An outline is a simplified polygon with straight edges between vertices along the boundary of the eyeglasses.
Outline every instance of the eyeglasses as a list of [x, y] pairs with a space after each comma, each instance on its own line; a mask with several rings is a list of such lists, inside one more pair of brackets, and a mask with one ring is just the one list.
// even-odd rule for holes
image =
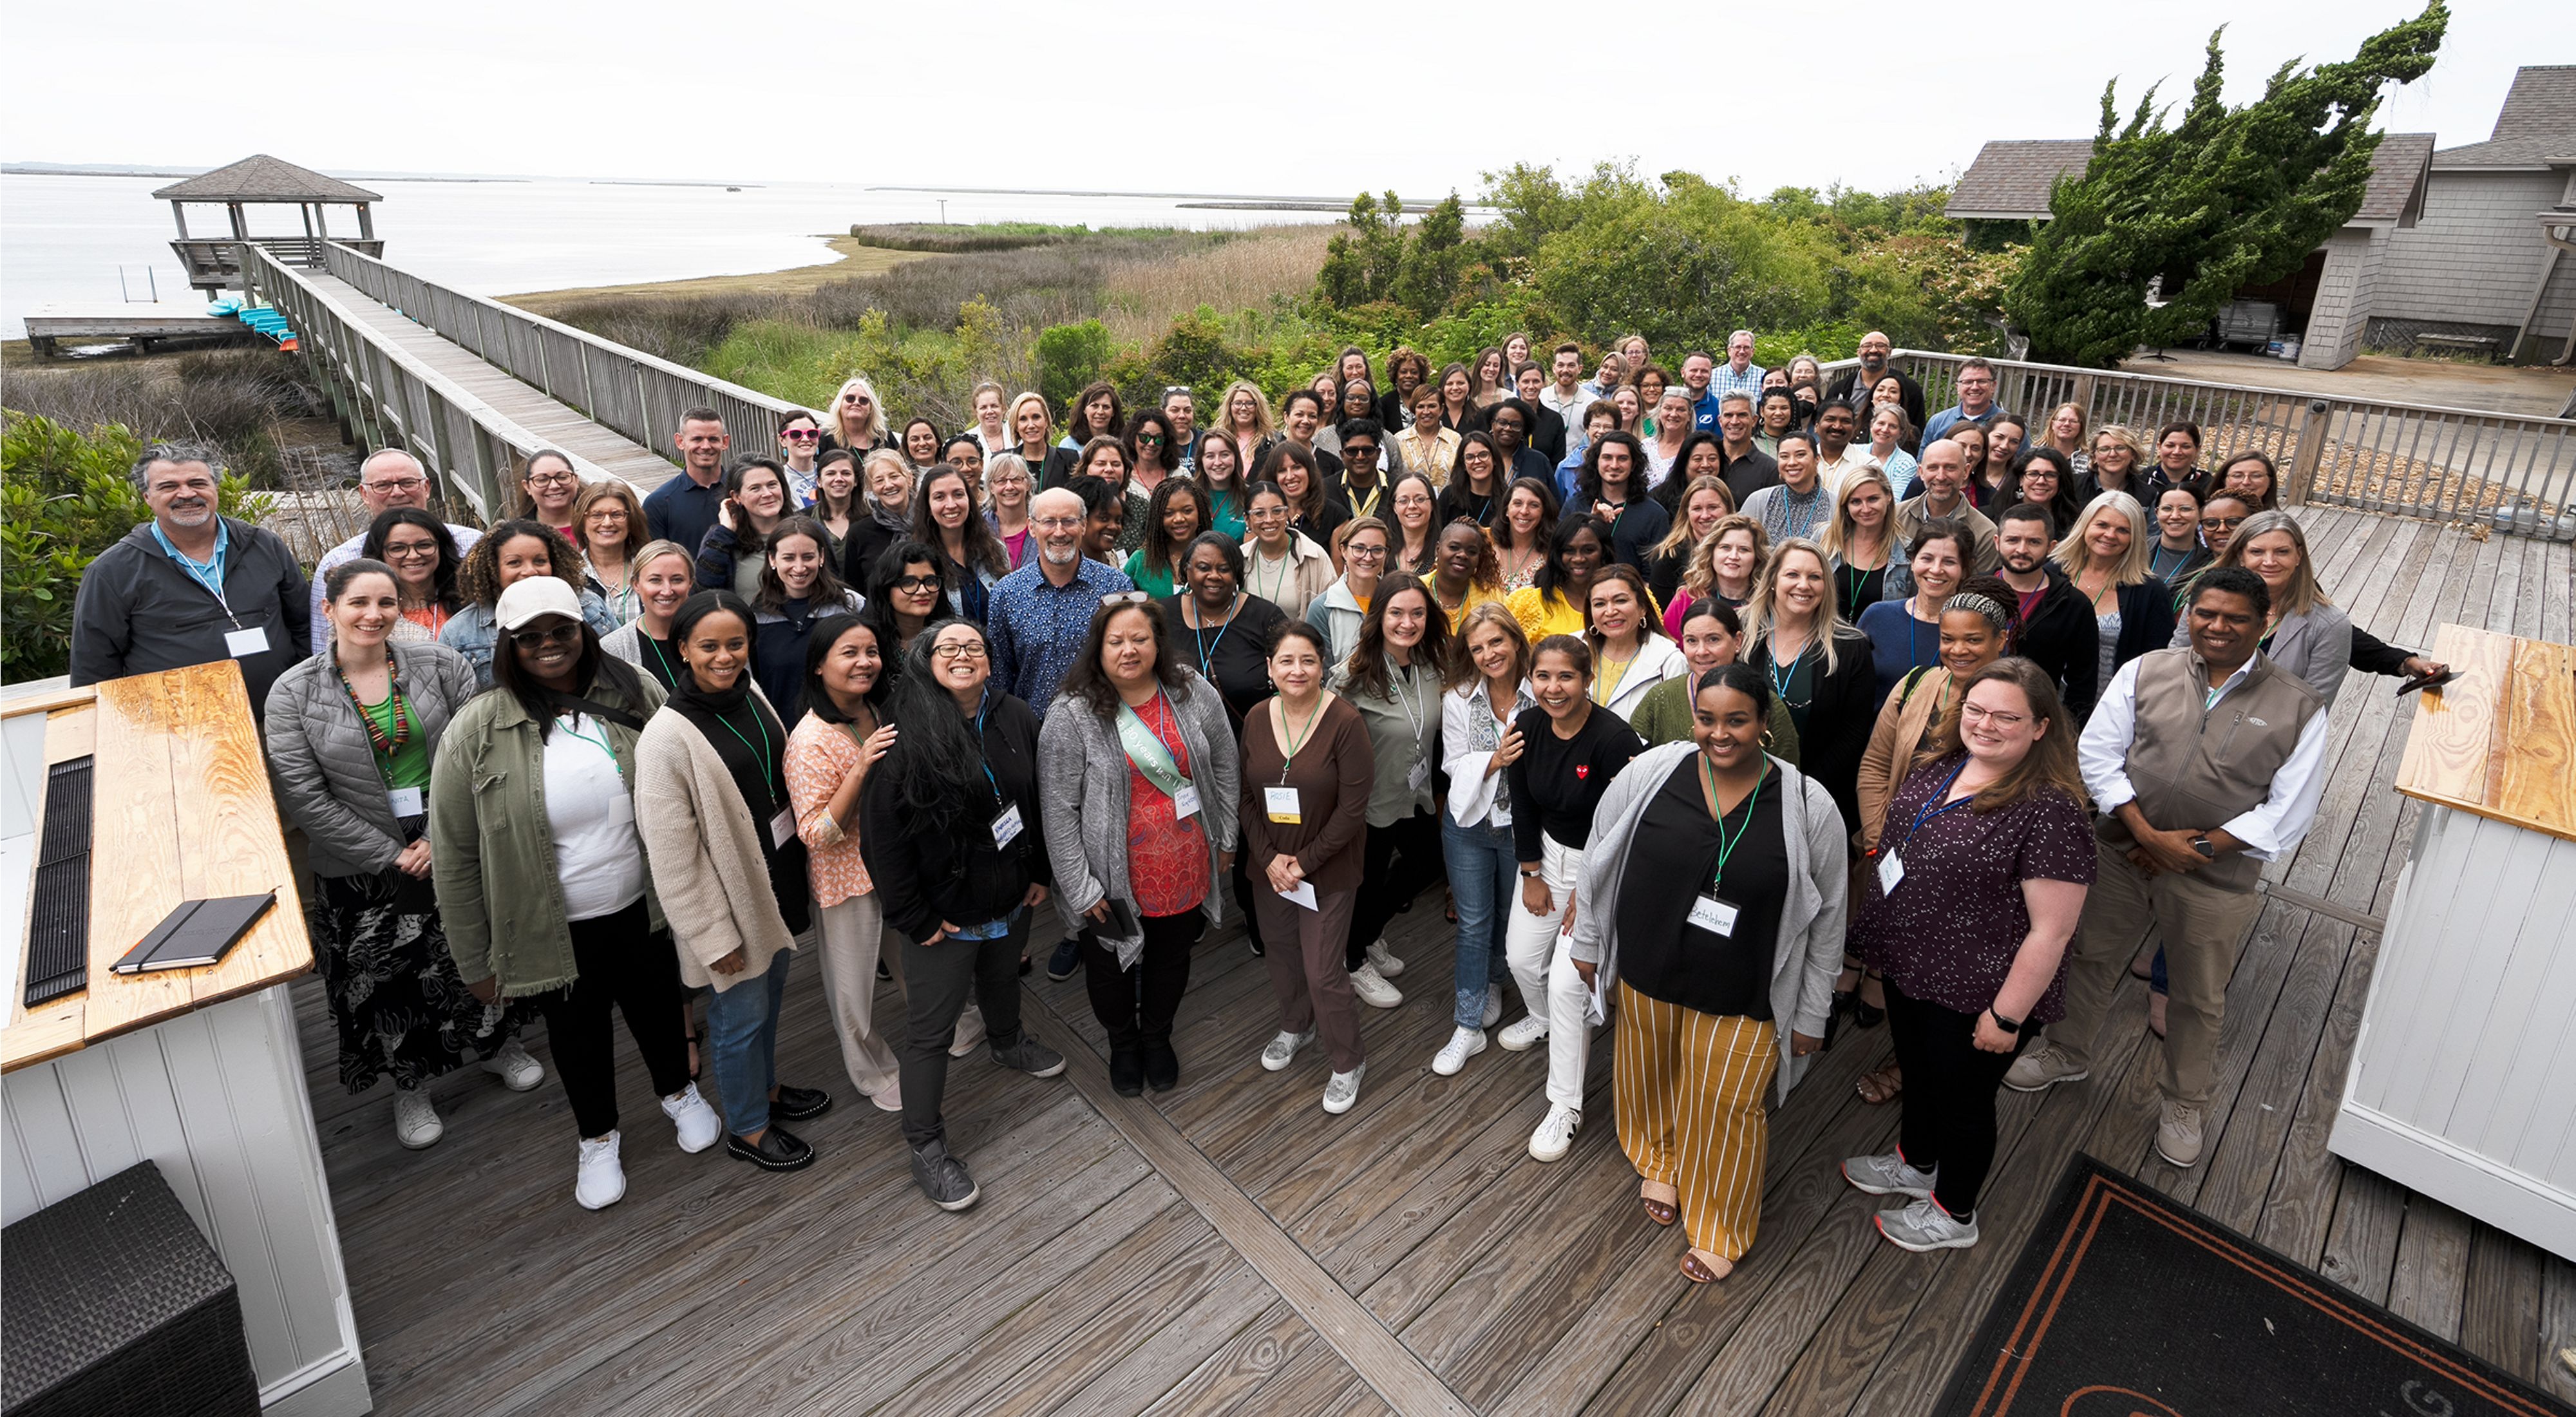
[[1084, 523], [1084, 519], [1079, 517], [1047, 517], [1033, 520], [1031, 524], [1037, 528], [1044, 531], [1079, 530]]
[[1345, 556], [1350, 559], [1367, 559], [1374, 560], [1384, 558], [1388, 548], [1384, 546], [1358, 544], [1354, 543], [1345, 545]]
[[434, 558], [439, 551], [435, 542], [418, 542], [420, 543], [388, 544], [385, 548], [385, 555], [389, 560], [400, 559]]
[[1972, 703], [1963, 702], [1959, 708], [1963, 721], [1985, 722], [2001, 730], [2008, 730], [2016, 727], [2027, 721], [2027, 716], [1988, 710]]
[[575, 484], [579, 480], [575, 475], [567, 472], [544, 474], [531, 474], [526, 480], [530, 486], [563, 486]]
[[932, 592], [941, 589], [941, 581], [936, 575], [915, 575], [901, 577], [892, 583], [893, 589], [915, 592]]
[[1103, 607], [1150, 604], [1152, 598], [1147, 592], [1140, 590], [1113, 593], [1102, 596], [1100, 602]]
[[577, 623], [559, 623], [551, 628], [514, 631], [511, 635], [512, 642], [522, 650], [537, 650], [542, 648], [568, 646], [578, 642], [581, 628]]
[[988, 651], [983, 643], [977, 642], [946, 643], [934, 645], [930, 652], [933, 658], [951, 660], [981, 660], [988, 657]]
[[397, 477], [376, 480], [362, 485], [366, 490], [382, 493], [398, 493], [416, 490], [426, 485], [426, 479], [421, 477]]
[[2201, 527], [2211, 529], [2232, 529], [2240, 525], [2247, 518], [2241, 517], [2228, 517], [2204, 516], [2198, 521]]

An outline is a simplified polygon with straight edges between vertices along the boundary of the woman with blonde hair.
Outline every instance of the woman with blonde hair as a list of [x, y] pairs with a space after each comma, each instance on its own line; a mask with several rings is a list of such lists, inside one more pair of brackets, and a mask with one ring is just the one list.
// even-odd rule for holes
[[2164, 648], [2176, 629], [2170, 588], [2149, 574], [2148, 564], [2156, 532], [2137, 500], [2124, 492], [2102, 492], [2091, 499], [2052, 554], [2078, 592], [2085, 597], [2097, 621], [2096, 689], [2107, 685], [2118, 666], [2153, 649]]
[[1700, 543], [1715, 530], [1717, 524], [1736, 510], [1731, 491], [1719, 476], [1703, 475], [1692, 478], [1676, 503], [1671, 527], [1662, 539], [1646, 551], [1644, 567], [1649, 587], [1659, 604], [1671, 605]]
[[1247, 475], [1258, 466], [1257, 451], [1272, 438], [1277, 429], [1277, 423], [1269, 401], [1257, 384], [1239, 378], [1227, 386], [1218, 404], [1217, 415], [1208, 433], [1212, 436], [1222, 435], [1234, 443], [1239, 467]]
[[[2263, 580], [2270, 595], [2269, 618], [2265, 627], [2263, 651], [2275, 666], [2311, 685], [2331, 709], [2350, 665], [2354, 631], [2348, 616], [2325, 597], [2316, 578], [2304, 531], [2293, 517], [2281, 511], [2261, 511], [2246, 518], [2214, 562], [2215, 567], [2237, 566], [2252, 570]], [[2175, 646], [2187, 643], [2187, 627], [2178, 625], [2167, 632]]]
[[2123, 424], [2106, 424], [2092, 432], [2085, 464], [2079, 474], [2079, 496], [2088, 501], [2104, 491], [2122, 491], [2143, 503], [2155, 494], [2144, 491], [2152, 482], [2145, 470], [2148, 461], [2144, 444], [2135, 432]]
[[2086, 440], [2088, 416], [2082, 405], [2070, 401], [2059, 404], [2049, 415], [2042, 430], [2039, 445], [2052, 448], [2066, 457], [2078, 480], [2087, 473], [2091, 462]]
[[886, 413], [872, 384], [865, 377], [854, 375], [842, 383], [830, 404], [830, 428], [822, 442], [822, 451], [843, 447], [861, 455], [878, 447], [893, 447], [893, 442], [886, 430]]
[[1681, 615], [1692, 601], [1711, 597], [1741, 611], [1750, 601], [1772, 554], [1768, 534], [1756, 519], [1732, 511], [1718, 519], [1695, 544], [1679, 583], [1679, 593], [1666, 604], [1666, 629], [1678, 635]]
[[[1033, 481], [1045, 466], [1052, 449], [1052, 416], [1044, 396], [1035, 392], [1024, 392], [1011, 400], [1007, 414], [1007, 424], [1012, 442], [1009, 451], [1020, 458]], [[987, 478], [992, 470], [988, 458]]]
[[1830, 792], [1849, 830], [1857, 830], [1856, 774], [1875, 708], [1875, 675], [1869, 638], [1840, 618], [1830, 586], [1831, 559], [1819, 544], [1805, 538], [1791, 538], [1776, 548], [1745, 612], [1745, 661], [1762, 674], [1775, 695], [1786, 702], [1800, 735], [1802, 768]]
[[1843, 480], [1821, 544], [1831, 559], [1838, 613], [1847, 621], [1856, 621], [1862, 610], [1881, 599], [1894, 545], [1893, 516], [1897, 499], [1882, 470], [1866, 463]]
[[573, 526], [586, 568], [585, 587], [600, 597], [620, 625], [635, 618], [639, 607], [633, 581], [636, 554], [652, 539], [640, 503], [632, 488], [621, 479], [606, 479], [585, 485], [572, 503]]

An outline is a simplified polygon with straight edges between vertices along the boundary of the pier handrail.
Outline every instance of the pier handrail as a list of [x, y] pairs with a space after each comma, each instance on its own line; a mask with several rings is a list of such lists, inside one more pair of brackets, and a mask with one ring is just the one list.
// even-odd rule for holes
[[323, 253], [329, 273], [677, 466], [675, 439], [679, 414], [693, 406], [713, 407], [724, 418], [734, 453], [776, 452], [778, 423], [803, 406], [628, 348], [566, 324], [429, 281], [334, 240]]
[[[401, 349], [374, 340], [341, 303], [306, 280], [305, 273], [253, 243], [238, 246], [244, 271], [254, 273], [257, 290], [288, 315], [307, 355], [332, 364], [335, 377], [357, 392], [384, 426], [384, 443], [410, 450], [447, 490], [463, 495], [487, 521], [508, 504], [520, 461], [549, 443]], [[572, 457], [575, 471], [585, 482], [615, 476], [587, 458]]]

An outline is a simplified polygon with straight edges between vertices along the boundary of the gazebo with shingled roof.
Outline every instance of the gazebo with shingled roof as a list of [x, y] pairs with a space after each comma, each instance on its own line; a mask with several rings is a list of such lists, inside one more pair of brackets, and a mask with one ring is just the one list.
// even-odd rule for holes
[[[236, 245], [245, 242], [256, 243], [286, 263], [321, 269], [324, 242], [336, 240], [372, 256], [381, 256], [383, 243], [373, 233], [371, 204], [384, 200], [379, 194], [262, 153], [156, 190], [152, 197], [171, 202], [179, 234], [172, 247], [181, 259], [190, 285], [209, 293], [243, 286]], [[251, 232], [247, 207], [296, 206], [302, 218], [302, 234], [264, 235]], [[185, 210], [190, 204], [223, 206], [229, 217], [230, 235], [218, 237], [191, 237]], [[358, 234], [334, 236], [327, 229], [327, 211], [332, 205], [354, 205]]]

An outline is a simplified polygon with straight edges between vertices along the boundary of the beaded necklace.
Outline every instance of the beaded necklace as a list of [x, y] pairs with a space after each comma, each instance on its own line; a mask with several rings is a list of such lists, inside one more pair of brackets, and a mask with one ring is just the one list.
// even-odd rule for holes
[[388, 737], [360, 699], [345, 670], [334, 659], [334, 671], [356, 710], [375, 753], [380, 757], [391, 758], [407, 743], [411, 733], [411, 721], [400, 685], [398, 662], [388, 649], [386, 660], [389, 686], [388, 694], [394, 725], [393, 733]]

